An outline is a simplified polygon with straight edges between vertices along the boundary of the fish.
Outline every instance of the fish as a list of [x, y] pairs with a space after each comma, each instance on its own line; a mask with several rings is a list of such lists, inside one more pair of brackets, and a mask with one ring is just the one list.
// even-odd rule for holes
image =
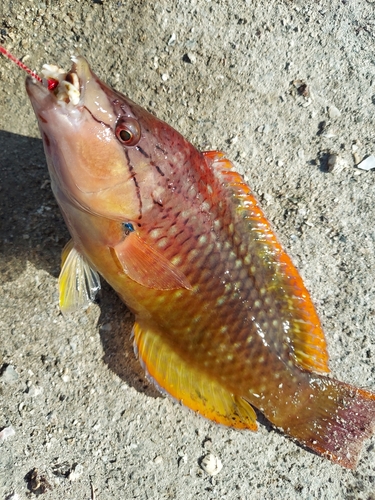
[[45, 64], [42, 79], [32, 74], [26, 77], [26, 89], [37, 119], [44, 147], [53, 192], [71, 235], [71, 240], [63, 250], [59, 289], [59, 303], [63, 314], [89, 307], [100, 288], [100, 277], [107, 281], [135, 316], [133, 332], [136, 352], [147, 375], [160, 390], [207, 419], [237, 429], [257, 430], [257, 410], [275, 427], [301, 446], [346, 468], [356, 468], [364, 440], [374, 433], [375, 393], [334, 379], [329, 374], [327, 344], [318, 315], [300, 275], [282, 246], [250, 188], [222, 151], [201, 152], [172, 127], [102, 81], [93, 71], [84, 57], [76, 56], [69, 71]]

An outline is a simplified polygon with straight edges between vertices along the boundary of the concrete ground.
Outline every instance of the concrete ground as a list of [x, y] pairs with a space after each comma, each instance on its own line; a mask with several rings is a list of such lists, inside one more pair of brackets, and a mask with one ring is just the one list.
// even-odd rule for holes
[[[374, 154], [375, 68], [375, 2], [371, 0], [248, 0], [120, 1], [56, 0], [2, 1], [1, 42], [36, 71], [46, 62], [70, 67], [69, 56], [76, 51], [86, 56], [99, 76], [178, 129], [200, 149], [224, 149], [249, 182], [305, 280], [319, 311], [328, 341], [332, 374], [342, 380], [375, 390], [375, 249], [375, 172], [358, 170], [355, 165], [368, 155]], [[61, 250], [69, 237], [51, 192], [36, 121], [24, 89], [24, 73], [4, 58], [0, 59], [0, 430], [11, 427], [15, 434], [0, 442], [0, 499], [24, 499], [42, 495], [42, 499], [230, 499], [375, 499], [375, 438], [366, 442], [357, 471], [346, 470], [304, 450], [280, 434], [261, 425], [258, 433], [235, 431], [213, 425], [162, 396], [148, 383], [134, 355], [129, 337], [133, 318], [108, 286], [104, 286], [99, 305], [65, 319], [59, 314], [57, 288]], [[215, 476], [208, 476], [200, 467], [202, 458], [210, 452], [221, 460], [224, 468]]]

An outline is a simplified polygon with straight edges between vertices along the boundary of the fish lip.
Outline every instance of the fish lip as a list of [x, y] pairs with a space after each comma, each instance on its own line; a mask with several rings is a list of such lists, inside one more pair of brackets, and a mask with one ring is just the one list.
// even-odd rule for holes
[[83, 80], [85, 76], [87, 80], [88, 79], [92, 77], [92, 72], [88, 63], [86, 59], [82, 56], [79, 55], [75, 56], [75, 55], [71, 57], [72, 63], [73, 61], [72, 67], [70, 71], [76, 73], [80, 80]]
[[80, 90], [80, 97], [79, 104], [84, 104], [85, 91], [88, 84], [93, 75], [93, 74], [87, 61], [83, 56], [72, 56], [71, 59], [73, 63], [71, 69], [67, 74], [71, 73], [75, 73], [78, 77]]
[[42, 97], [43, 98], [50, 94], [49, 90], [37, 80], [31, 76], [29, 74], [26, 78], [25, 83], [26, 90], [29, 97], [32, 101], [33, 103], [33, 99], [38, 100]]

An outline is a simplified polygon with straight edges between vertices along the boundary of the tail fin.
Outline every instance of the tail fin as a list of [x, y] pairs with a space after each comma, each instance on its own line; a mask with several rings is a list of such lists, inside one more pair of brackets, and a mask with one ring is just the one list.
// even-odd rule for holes
[[298, 419], [293, 419], [290, 426], [283, 430], [304, 445], [340, 465], [351, 469], [355, 468], [359, 459], [363, 441], [375, 432], [375, 394], [323, 376], [312, 379], [311, 386], [316, 388], [315, 395], [310, 403], [306, 404], [304, 410]]

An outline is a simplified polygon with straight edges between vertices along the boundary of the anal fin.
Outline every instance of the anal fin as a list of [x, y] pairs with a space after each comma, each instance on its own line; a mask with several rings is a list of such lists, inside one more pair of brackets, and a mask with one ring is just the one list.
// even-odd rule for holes
[[100, 289], [100, 281], [99, 274], [94, 270], [91, 267], [84, 257], [74, 246], [73, 240], [70, 240], [64, 248], [62, 254], [62, 267], [59, 278], [59, 304], [61, 312], [65, 314], [73, 312], [79, 309], [86, 308], [94, 301], [96, 294]]
[[256, 415], [254, 409], [244, 399], [231, 393], [217, 381], [198, 369], [191, 366], [184, 360], [158, 335], [149, 330], [143, 329], [136, 323], [133, 330], [138, 353], [140, 360], [147, 372], [159, 389], [165, 391], [184, 405], [197, 412], [206, 418], [220, 424], [240, 429], [257, 430]]

